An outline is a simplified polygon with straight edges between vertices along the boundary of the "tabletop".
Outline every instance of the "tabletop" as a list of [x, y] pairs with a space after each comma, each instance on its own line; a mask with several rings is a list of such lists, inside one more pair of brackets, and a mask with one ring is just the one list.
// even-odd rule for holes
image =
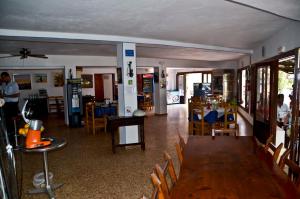
[[247, 137], [219, 136], [214, 137], [208, 136], [190, 136], [184, 151], [184, 158], [179, 177], [178, 182], [171, 192], [171, 198], [181, 199], [188, 198], [221, 198], [225, 199], [240, 198], [246, 199], [269, 198], [300, 198], [300, 195], [294, 185], [272, 160], [272, 157], [262, 150], [255, 153], [254, 150], [253, 137]]
[[25, 152], [46, 152], [51, 151], [64, 147], [67, 143], [65, 139], [63, 138], [58, 138], [50, 137], [48, 138], [42, 138], [42, 140], [50, 140], [51, 142], [51, 144], [50, 145], [36, 148], [28, 149], [24, 147], [24, 148], [21, 149]]

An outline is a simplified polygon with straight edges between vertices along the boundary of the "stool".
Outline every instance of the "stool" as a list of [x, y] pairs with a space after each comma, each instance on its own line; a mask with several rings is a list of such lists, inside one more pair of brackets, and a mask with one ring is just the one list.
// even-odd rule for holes
[[63, 183], [54, 184], [50, 184], [49, 180], [48, 161], [48, 152], [51, 151], [56, 150], [65, 146], [66, 145], [66, 141], [64, 139], [50, 138], [44, 138], [44, 140], [51, 140], [51, 144], [47, 146], [38, 148], [29, 149], [23, 148], [23, 151], [26, 152], [32, 152], [43, 153], [43, 160], [44, 168], [45, 180], [46, 184], [45, 188], [36, 188], [28, 191], [29, 194], [48, 193], [50, 199], [55, 199], [55, 197], [54, 190], [63, 186]]

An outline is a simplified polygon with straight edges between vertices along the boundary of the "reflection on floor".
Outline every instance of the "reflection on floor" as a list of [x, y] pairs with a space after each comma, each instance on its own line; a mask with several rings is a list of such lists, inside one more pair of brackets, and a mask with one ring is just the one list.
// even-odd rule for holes
[[[57, 198], [62, 199], [83, 199], [87, 198], [94, 199], [98, 198], [135, 199], [140, 197], [144, 194], [149, 197], [152, 190], [152, 186], [149, 177], [155, 163], [163, 163], [162, 155], [164, 150], [168, 151], [174, 160], [177, 171], [179, 167], [174, 144], [178, 140], [177, 132], [181, 133], [186, 139], [188, 134], [187, 105], [169, 105], [167, 116], [155, 116], [152, 114], [145, 119], [145, 129], [146, 151], [141, 151], [139, 147], [131, 147], [130, 149], [118, 148], [116, 154], [112, 154], [111, 147], [111, 139], [109, 133], [98, 132], [96, 136], [87, 133], [84, 128], [67, 128], [64, 124], [63, 118], [58, 119], [51, 116], [44, 123], [48, 135], [66, 138], [68, 142], [67, 146], [61, 150], [55, 151], [49, 153], [49, 165], [50, 171], [54, 173], [54, 182], [63, 182], [64, 186], [56, 191]], [[26, 190], [32, 188], [32, 179], [34, 174], [43, 168], [41, 154], [24, 154], [23, 161], [23, 198], [27, 199], [31, 198], [35, 199], [48, 197], [44, 194], [38, 195], [31, 195], [25, 194]], [[252, 135], [252, 127], [240, 117], [238, 121], [241, 129], [240, 135]]]

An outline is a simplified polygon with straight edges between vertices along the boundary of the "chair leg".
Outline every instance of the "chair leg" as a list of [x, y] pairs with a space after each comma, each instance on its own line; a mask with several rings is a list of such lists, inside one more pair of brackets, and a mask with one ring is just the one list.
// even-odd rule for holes
[[93, 119], [93, 135], [95, 135], [95, 121]]

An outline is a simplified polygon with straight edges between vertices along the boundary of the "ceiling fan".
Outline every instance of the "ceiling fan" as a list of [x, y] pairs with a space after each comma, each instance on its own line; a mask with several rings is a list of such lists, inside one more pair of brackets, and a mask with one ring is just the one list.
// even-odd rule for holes
[[13, 54], [8, 56], [0, 57], [1, 58], [17, 57], [20, 56], [20, 59], [25, 59], [29, 57], [41, 58], [45, 59], [49, 58], [46, 55], [42, 54], [31, 54], [31, 51], [30, 50], [26, 48], [22, 48], [19, 52], [19, 54]]

